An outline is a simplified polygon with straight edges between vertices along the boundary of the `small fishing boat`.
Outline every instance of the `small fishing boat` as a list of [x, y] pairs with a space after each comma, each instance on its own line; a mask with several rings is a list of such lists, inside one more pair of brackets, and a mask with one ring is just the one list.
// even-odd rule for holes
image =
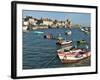
[[38, 31], [34, 31], [34, 33], [41, 34], [45, 33], [44, 32]]
[[53, 35], [51, 34], [47, 34], [43, 36], [45, 37], [43, 38], [48, 39], [53, 39]]
[[57, 50], [57, 54], [62, 63], [70, 63], [77, 62], [86, 58], [90, 57], [91, 56], [91, 52], [90, 51], [86, 51], [81, 49], [72, 49], [74, 50], [69, 50], [65, 51], [61, 50]]
[[76, 42], [79, 44], [86, 44], [87, 43], [86, 40], [80, 40]]
[[89, 29], [87, 28], [80, 28], [81, 30], [82, 31], [88, 34], [90, 33]]
[[68, 30], [64, 33], [67, 35], [71, 35], [72, 34], [71, 30]]
[[81, 31], [86, 31], [82, 28], [80, 28]]
[[72, 41], [70, 40], [57, 40], [56, 44], [63, 45], [73, 44], [72, 43]]

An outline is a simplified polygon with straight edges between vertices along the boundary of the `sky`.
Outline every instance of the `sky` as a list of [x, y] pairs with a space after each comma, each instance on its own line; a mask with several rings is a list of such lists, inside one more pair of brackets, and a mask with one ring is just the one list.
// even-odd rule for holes
[[64, 21], [68, 19], [70, 19], [71, 20], [73, 24], [80, 24], [84, 26], [89, 26], [91, 23], [91, 14], [89, 13], [80, 13], [66, 12], [61, 12], [47, 11], [41, 11], [27, 10], [23, 10], [23, 18], [27, 16], [32, 16], [32, 17], [40, 19], [41, 18], [49, 18], [53, 20], [57, 19], [57, 20], [61, 21], [60, 20]]

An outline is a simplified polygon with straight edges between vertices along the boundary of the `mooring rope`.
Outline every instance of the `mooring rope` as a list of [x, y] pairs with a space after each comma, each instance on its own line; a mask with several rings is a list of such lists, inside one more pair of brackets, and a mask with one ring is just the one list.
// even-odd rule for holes
[[55, 56], [48, 62], [47, 63], [44, 67], [48, 67], [48, 66], [57, 56], [58, 55]]

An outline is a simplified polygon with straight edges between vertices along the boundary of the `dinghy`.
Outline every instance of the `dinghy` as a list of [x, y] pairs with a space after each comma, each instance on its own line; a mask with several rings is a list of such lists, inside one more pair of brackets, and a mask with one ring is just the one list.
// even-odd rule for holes
[[34, 33], [41, 34], [45, 33], [44, 32], [38, 31], [34, 31]]

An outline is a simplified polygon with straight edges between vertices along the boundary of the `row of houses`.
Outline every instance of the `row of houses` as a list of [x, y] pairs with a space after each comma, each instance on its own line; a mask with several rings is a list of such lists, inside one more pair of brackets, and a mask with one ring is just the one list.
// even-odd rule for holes
[[[29, 28], [36, 29], [41, 27], [44, 28], [46, 27], [47, 29], [47, 27], [49, 28], [52, 27], [50, 28], [57, 27], [62, 27], [67, 26], [71, 27], [72, 26], [72, 22], [67, 19], [66, 21], [52, 20], [48, 18], [42, 18], [40, 19], [34, 18], [31, 16], [25, 16], [27, 17], [23, 18], [23, 28], [26, 29], [26, 27]], [[43, 26], [44, 26], [45, 27], [43, 27]]]

